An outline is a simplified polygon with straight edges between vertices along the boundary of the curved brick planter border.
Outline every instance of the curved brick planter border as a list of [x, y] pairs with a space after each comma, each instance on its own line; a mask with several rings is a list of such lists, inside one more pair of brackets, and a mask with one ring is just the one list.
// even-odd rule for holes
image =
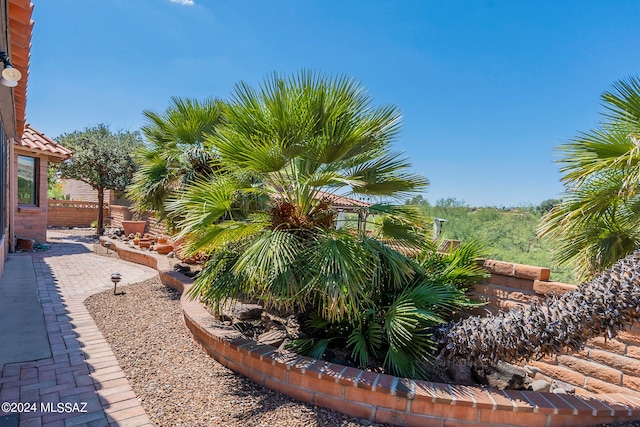
[[[195, 340], [217, 361], [261, 385], [283, 393], [299, 400], [377, 422], [409, 426], [503, 426], [507, 425], [528, 426], [585, 426], [640, 419], [640, 398], [620, 393], [590, 394], [581, 397], [524, 391], [499, 391], [478, 387], [461, 386], [413, 380], [368, 372], [301, 356], [239, 337], [239, 333], [216, 329], [208, 326], [215, 320], [201, 304], [189, 300], [182, 295], [181, 302], [185, 323]], [[193, 281], [181, 274], [172, 271], [165, 256], [129, 248], [119, 242], [110, 240], [122, 259], [152, 267], [158, 270], [161, 281], [167, 286], [184, 293]], [[102, 237], [101, 244], [109, 239]]]

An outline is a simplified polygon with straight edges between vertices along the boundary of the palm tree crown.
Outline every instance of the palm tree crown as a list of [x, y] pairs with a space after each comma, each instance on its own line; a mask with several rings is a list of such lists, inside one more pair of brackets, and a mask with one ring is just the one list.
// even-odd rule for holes
[[[399, 129], [401, 115], [394, 106], [371, 108], [369, 97], [355, 80], [344, 77], [331, 78], [310, 72], [302, 72], [287, 79], [274, 73], [258, 91], [243, 83], [236, 85], [233, 98], [223, 112], [227, 122], [206, 138], [206, 146], [216, 159], [217, 172], [207, 179], [198, 180], [169, 205], [169, 210], [183, 213], [184, 219], [178, 224], [190, 241], [192, 251], [236, 250], [241, 245], [243, 254], [234, 264], [234, 277], [245, 285], [235, 288], [247, 290], [249, 284], [259, 287], [260, 294], [273, 293], [280, 296], [270, 301], [305, 303], [321, 294], [322, 305], [330, 317], [345, 315], [356, 307], [355, 300], [366, 298], [363, 292], [366, 282], [373, 279], [373, 267], [365, 262], [368, 248], [355, 244], [349, 233], [333, 229], [333, 212], [320, 194], [331, 194], [340, 190], [369, 197], [397, 196], [419, 190], [428, 184], [424, 178], [407, 172], [408, 162], [388, 149]], [[222, 279], [210, 262], [211, 274], [204, 273], [193, 292], [201, 292]], [[311, 291], [319, 281], [326, 287], [318, 294]], [[410, 217], [406, 211], [395, 210], [395, 218]], [[305, 259], [304, 265], [292, 265], [297, 259]], [[375, 204], [371, 209], [392, 210]]]
[[[232, 98], [223, 109], [225, 123], [215, 128], [205, 139], [205, 147], [213, 160], [211, 175], [193, 181], [166, 205], [167, 212], [179, 213], [178, 227], [185, 238], [188, 252], [205, 252], [209, 258], [189, 294], [215, 306], [229, 298], [254, 298], [282, 310], [310, 313], [323, 325], [329, 324], [349, 337], [348, 344], [362, 365], [386, 349], [385, 364], [393, 372], [411, 376], [425, 376], [420, 364], [429, 358], [430, 340], [427, 327], [443, 321], [450, 312], [469, 303], [463, 288], [434, 282], [425, 272], [420, 261], [408, 258], [407, 249], [430, 245], [429, 231], [416, 209], [380, 203], [420, 191], [429, 183], [426, 179], [410, 172], [408, 161], [390, 148], [400, 129], [400, 112], [393, 106], [372, 107], [370, 98], [357, 81], [343, 76], [335, 77], [304, 71], [286, 78], [274, 73], [257, 90], [243, 82], [236, 85]], [[333, 194], [361, 196], [378, 203], [366, 208], [362, 218], [372, 213], [380, 214], [375, 222], [355, 230], [335, 227], [336, 210], [330, 201]], [[313, 343], [313, 354], [322, 353], [331, 337]], [[479, 273], [472, 269], [463, 272], [475, 278]], [[476, 262], [467, 257], [465, 267]]]
[[640, 80], [635, 76], [615, 83], [611, 89], [602, 95], [603, 104], [606, 110], [603, 124], [592, 130], [581, 134], [559, 147], [561, 170], [566, 191], [563, 202], [545, 216], [540, 227], [540, 235], [553, 237], [558, 243], [557, 258], [560, 263], [575, 262], [577, 275], [583, 280], [593, 277], [640, 246], [640, 196], [639, 192], [640, 174]]
[[128, 196], [134, 200], [139, 211], [154, 210], [164, 217], [164, 202], [185, 185], [200, 177], [206, 176], [212, 172], [211, 166], [212, 160], [211, 153], [204, 148], [204, 136], [214, 131], [223, 121], [221, 101], [213, 99], [201, 101], [174, 97], [165, 112], [161, 114], [148, 110], [143, 111], [147, 123], [141, 128], [147, 141], [146, 145], [135, 154], [141, 166], [134, 178], [133, 185], [129, 187]]

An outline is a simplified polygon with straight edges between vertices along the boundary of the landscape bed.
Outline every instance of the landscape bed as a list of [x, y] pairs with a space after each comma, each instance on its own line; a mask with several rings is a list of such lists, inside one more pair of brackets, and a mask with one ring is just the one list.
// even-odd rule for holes
[[[211, 328], [216, 319], [200, 304], [183, 296], [193, 280], [170, 269], [167, 258], [148, 251], [135, 250], [110, 240], [122, 259], [156, 268], [163, 284], [182, 293], [181, 304], [185, 323], [194, 338], [211, 356], [222, 364], [264, 386], [281, 392], [299, 400], [377, 422], [401, 425], [458, 425], [585, 426], [640, 419], [640, 378], [634, 375], [640, 373], [640, 332], [635, 328], [622, 332], [617, 340], [592, 340], [585, 350], [532, 363], [553, 377], [577, 386], [576, 396], [509, 390], [502, 391], [479, 387], [445, 384], [401, 378], [369, 372], [313, 359], [241, 338], [238, 333]], [[486, 299], [495, 310], [539, 298], [550, 292], [560, 293], [572, 289], [570, 285], [549, 282], [548, 269], [499, 262], [487, 262], [491, 277], [477, 288], [480, 297]], [[102, 244], [109, 239], [103, 237]]]

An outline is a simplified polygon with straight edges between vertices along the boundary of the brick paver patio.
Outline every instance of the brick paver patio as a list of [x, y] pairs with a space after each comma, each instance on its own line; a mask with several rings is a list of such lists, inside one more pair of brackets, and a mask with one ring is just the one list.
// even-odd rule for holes
[[83, 304], [84, 300], [90, 295], [114, 287], [110, 280], [111, 273], [118, 271], [123, 278], [119, 285], [135, 283], [154, 277], [157, 273], [153, 269], [112, 258], [98, 256], [91, 252], [90, 245], [70, 240], [54, 240], [51, 249], [47, 251], [13, 256], [32, 256], [39, 294], [45, 319], [52, 357], [31, 362], [0, 365], [0, 404], [4, 402], [30, 404], [29, 412], [11, 413], [0, 410], [0, 425], [18, 426], [34, 426], [51, 427], [90, 426], [148, 426], [152, 425], [107, 343]]

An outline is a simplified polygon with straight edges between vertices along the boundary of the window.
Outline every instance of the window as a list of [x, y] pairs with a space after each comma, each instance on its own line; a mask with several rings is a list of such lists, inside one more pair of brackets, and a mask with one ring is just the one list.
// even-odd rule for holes
[[38, 159], [32, 157], [22, 156], [18, 156], [18, 204], [31, 205], [37, 205], [38, 203], [37, 194], [38, 188]]

